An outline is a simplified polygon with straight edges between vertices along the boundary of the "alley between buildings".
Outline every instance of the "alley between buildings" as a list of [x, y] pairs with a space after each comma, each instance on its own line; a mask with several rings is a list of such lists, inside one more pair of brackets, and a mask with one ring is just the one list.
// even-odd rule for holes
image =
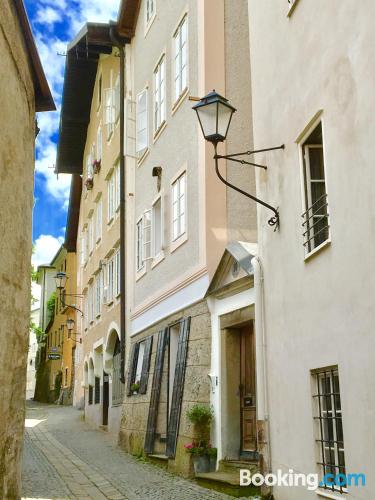
[[123, 499], [136, 500], [156, 499], [206, 500], [214, 499], [223, 500], [231, 498], [226, 495], [199, 487], [195, 483], [170, 474], [162, 469], [133, 457], [118, 448], [112, 436], [104, 431], [90, 429], [83, 419], [83, 413], [71, 407], [39, 404], [34, 402], [28, 402], [27, 411], [22, 480], [23, 486], [22, 499], [88, 499], [92, 500], [107, 499], [118, 500]]

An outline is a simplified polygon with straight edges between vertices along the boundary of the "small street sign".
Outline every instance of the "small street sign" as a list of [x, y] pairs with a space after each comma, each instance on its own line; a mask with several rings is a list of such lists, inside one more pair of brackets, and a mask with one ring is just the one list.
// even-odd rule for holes
[[61, 359], [61, 355], [58, 353], [49, 353], [48, 355], [48, 359], [51, 360], [57, 360]]

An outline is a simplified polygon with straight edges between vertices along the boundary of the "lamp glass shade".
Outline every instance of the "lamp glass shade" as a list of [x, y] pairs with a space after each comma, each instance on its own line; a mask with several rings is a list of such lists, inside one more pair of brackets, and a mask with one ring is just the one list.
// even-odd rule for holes
[[66, 323], [68, 331], [70, 332], [71, 331], [74, 329], [75, 322], [74, 320], [70, 318], [71, 319], [67, 319]]
[[232, 114], [237, 110], [229, 104], [228, 100], [213, 91], [199, 101], [193, 108], [196, 111], [203, 135], [207, 141], [214, 143], [222, 142], [226, 139], [232, 116]]
[[67, 279], [66, 273], [60, 272], [58, 272], [55, 277], [56, 287], [59, 290], [61, 290], [65, 288]]

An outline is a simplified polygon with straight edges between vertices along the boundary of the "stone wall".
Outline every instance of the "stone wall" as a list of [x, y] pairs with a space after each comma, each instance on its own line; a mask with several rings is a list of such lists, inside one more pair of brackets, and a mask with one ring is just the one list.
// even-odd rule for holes
[[23, 437], [26, 378], [26, 368], [28, 345], [30, 310], [31, 221], [33, 204], [34, 144], [34, 92], [25, 48], [12, 0], [0, 0], [0, 105], [2, 121], [2, 128], [0, 136], [0, 200], [1, 204], [0, 227], [0, 345], [0, 498], [19, 498], [20, 478], [20, 458]]
[[[210, 384], [208, 375], [210, 371], [211, 349], [211, 320], [206, 301], [204, 300], [176, 314], [172, 315], [136, 336], [132, 338], [132, 342], [137, 342], [150, 335], [154, 335], [149, 377], [146, 395], [125, 396], [119, 439], [120, 446], [130, 453], [137, 455], [143, 455], [143, 449], [145, 437], [157, 346], [157, 335], [160, 330], [184, 317], [191, 316], [191, 322], [182, 406], [177, 446], [175, 459], [168, 461], [168, 468], [174, 472], [187, 476], [191, 474], [191, 466], [190, 455], [184, 450], [184, 444], [191, 442], [194, 436], [192, 426], [186, 416], [187, 410], [197, 403], [210, 403]], [[166, 352], [164, 363], [164, 369], [157, 424], [157, 432], [162, 432], [165, 428], [167, 405], [167, 388], [168, 357]], [[157, 437], [154, 452], [162, 454], [165, 452], [165, 443], [160, 442]]]

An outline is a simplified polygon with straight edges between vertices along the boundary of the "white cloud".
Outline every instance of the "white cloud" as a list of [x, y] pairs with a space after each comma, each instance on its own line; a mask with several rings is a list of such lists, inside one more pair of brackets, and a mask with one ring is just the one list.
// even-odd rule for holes
[[54, 143], [46, 141], [43, 148], [38, 148], [39, 153], [38, 158], [35, 163], [35, 171], [43, 175], [46, 181], [46, 190], [55, 200], [60, 201], [62, 208], [66, 210], [68, 206], [69, 197], [70, 191], [71, 175], [67, 174], [59, 174], [58, 176], [54, 173], [54, 169], [56, 157], [56, 147]]
[[51, 25], [62, 20], [59, 11], [49, 6], [42, 8], [38, 9], [35, 22], [36, 21], [37, 23]]
[[102, 0], [78, 0], [79, 8], [78, 12], [74, 12], [74, 15], [71, 15], [71, 32], [74, 37], [86, 22], [107, 22], [110, 20], [116, 20], [119, 8], [120, 0], [106, 0], [105, 2]]
[[57, 238], [51, 235], [40, 235], [34, 243], [34, 252], [32, 256], [32, 263], [35, 268], [40, 265], [49, 265], [51, 261], [64, 241], [64, 238], [61, 236]]

